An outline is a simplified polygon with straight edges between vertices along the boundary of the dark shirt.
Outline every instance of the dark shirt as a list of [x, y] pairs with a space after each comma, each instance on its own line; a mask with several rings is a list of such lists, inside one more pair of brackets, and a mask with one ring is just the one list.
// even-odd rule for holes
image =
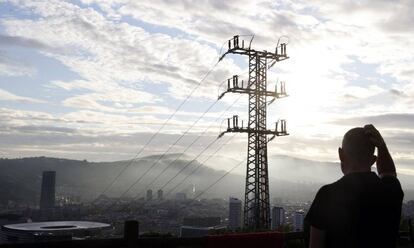
[[386, 176], [381, 179], [374, 172], [367, 172], [365, 173], [352, 173], [342, 177], [341, 179], [331, 184], [324, 186], [318, 191], [304, 222], [326, 232], [325, 248], [358, 247], [395, 247], [397, 238], [403, 197], [403, 193], [400, 183], [396, 177]]

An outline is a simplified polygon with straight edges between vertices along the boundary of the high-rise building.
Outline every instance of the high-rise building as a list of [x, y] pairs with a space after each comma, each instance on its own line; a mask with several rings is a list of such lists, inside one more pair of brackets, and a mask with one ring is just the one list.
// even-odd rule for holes
[[303, 231], [304, 214], [304, 213], [300, 211], [296, 211], [294, 214], [293, 219], [293, 225], [294, 231]]
[[273, 230], [277, 230], [280, 226], [284, 225], [285, 217], [285, 212], [284, 208], [280, 207], [274, 207], [272, 208], [271, 225], [271, 229]]
[[182, 192], [177, 192], [176, 195], [176, 200], [181, 201], [183, 201], [187, 199], [186, 193]]
[[163, 190], [159, 189], [157, 193], [157, 198], [159, 201], [163, 200]]
[[231, 230], [236, 230], [237, 228], [241, 228], [242, 222], [242, 201], [236, 198], [230, 197], [229, 200], [229, 219], [228, 228]]
[[55, 206], [55, 190], [56, 176], [56, 172], [54, 171], [43, 171], [42, 178], [41, 192], [40, 203], [40, 209], [41, 211], [50, 210], [54, 208]]
[[151, 201], [153, 198], [152, 194], [152, 190], [150, 189], [147, 190], [146, 199], [147, 201]]

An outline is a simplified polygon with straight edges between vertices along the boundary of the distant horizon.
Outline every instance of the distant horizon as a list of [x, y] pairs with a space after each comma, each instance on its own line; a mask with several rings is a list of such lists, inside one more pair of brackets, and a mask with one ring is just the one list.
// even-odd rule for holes
[[[19, 201], [25, 201], [32, 204], [37, 200], [35, 192], [39, 192], [41, 176], [43, 171], [56, 171], [56, 183], [59, 194], [79, 196], [86, 201], [93, 199], [103, 192], [108, 196], [117, 198], [121, 196], [123, 192], [133, 185], [156, 160], [156, 158], [141, 160], [140, 166], [131, 166], [121, 175], [107, 193], [103, 191], [108, 185], [128, 163], [128, 161], [94, 162], [79, 160], [70, 160], [59, 158], [37, 157], [36, 158], [0, 159], [0, 168], [3, 172], [0, 176], [0, 188], [7, 189], [14, 189], [14, 192], [8, 190], [4, 191], [0, 201], [15, 199]], [[203, 166], [195, 174], [191, 174], [194, 169], [200, 166], [200, 162], [193, 163], [191, 167], [183, 171], [180, 176], [174, 179], [164, 187], [164, 183], [169, 181], [179, 171], [186, 165], [188, 160], [179, 160], [165, 172], [164, 169], [174, 160], [165, 156], [138, 184], [133, 186], [126, 196], [131, 197], [143, 194], [144, 190], [149, 188], [156, 189], [162, 188], [167, 192], [174, 189], [180, 182], [180, 187], [176, 188], [174, 192], [192, 189], [195, 187], [198, 193], [208, 189], [203, 197], [207, 198], [235, 196], [242, 197], [244, 193], [245, 171], [245, 164], [243, 163], [238, 170], [226, 175], [228, 169], [220, 163], [217, 167]], [[269, 160], [270, 196], [275, 197], [281, 197], [293, 200], [311, 200], [321, 185], [332, 183], [340, 179], [342, 175], [339, 164], [333, 163], [325, 163], [298, 159], [282, 156]], [[406, 194], [405, 201], [414, 200], [414, 183], [413, 176], [398, 173], [398, 177]], [[214, 188], [209, 188], [211, 184], [221, 178], [219, 182]], [[164, 174], [150, 186], [150, 184], [160, 173]], [[188, 179], [182, 182], [189, 175]]]
[[[340, 162], [320, 161], [280, 154], [269, 157], [269, 177], [275, 179], [283, 179], [292, 180], [292, 179], [296, 173], [296, 179], [292, 181], [309, 181], [309, 179], [303, 178], [300, 178], [306, 175], [308, 176], [312, 173], [319, 178], [323, 178], [326, 176], [325, 180], [318, 181], [327, 183], [337, 180], [343, 176], [340, 167]], [[132, 159], [125, 160], [103, 161], [93, 161], [82, 159], [76, 159], [57, 157], [40, 156], [15, 158], [0, 158], [0, 160], [39, 159], [51, 159], [73, 161], [81, 162], [85, 161], [89, 163], [99, 164], [100, 163], [117, 163], [136, 164], [142, 161], [146, 161], [152, 158], [160, 158], [162, 154], [154, 154], [137, 158], [133, 161]], [[219, 171], [224, 171], [236, 164], [242, 162], [242, 166], [237, 170], [234, 171], [230, 174], [244, 176], [245, 174], [245, 161], [233, 159], [235, 161], [226, 160], [229, 164], [223, 167], [223, 163], [220, 157], [216, 157], [215, 160], [208, 163], [202, 164], [207, 168]], [[397, 163], [397, 172], [403, 183], [410, 189], [414, 189], [414, 175], [409, 171], [404, 171], [404, 169], [399, 168]], [[172, 157], [180, 156], [180, 161], [189, 161], [195, 159], [193, 157], [177, 153], [165, 155], [156, 165], [155, 169], [164, 168], [166, 165], [161, 161], [168, 160]], [[289, 170], [287, 169], [291, 167], [300, 166], [300, 172], [297, 168]], [[372, 167], [372, 171], [376, 173], [376, 168], [374, 164]], [[222, 164], [216, 165], [216, 164], [218, 160]], [[318, 167], [318, 171], [314, 171], [315, 167]], [[200, 163], [200, 158], [195, 162]], [[286, 176], [280, 177], [280, 173]], [[136, 176], [140, 176], [139, 172]]]
[[[79, 161], [86, 161], [95, 163], [116, 162], [126, 162], [134, 160], [138, 160], [144, 158], [154, 156], [159, 156], [162, 154], [160, 153], [158, 154], [150, 154], [141, 156], [136, 158], [117, 160], [91, 160], [79, 158], [61, 157], [46, 156], [42, 155], [35, 156], [15, 157], [0, 157], [0, 159], [16, 159], [35, 158], [44, 158], [61, 159]], [[339, 160], [335, 161], [329, 161], [315, 160], [304, 158], [298, 157], [282, 154], [275, 154], [271, 156], [274, 157], [287, 157], [297, 159], [310, 161], [314, 162], [329, 163], [339, 163]], [[174, 156], [183, 154], [186, 155], [183, 153], [169, 153], [168, 156]]]

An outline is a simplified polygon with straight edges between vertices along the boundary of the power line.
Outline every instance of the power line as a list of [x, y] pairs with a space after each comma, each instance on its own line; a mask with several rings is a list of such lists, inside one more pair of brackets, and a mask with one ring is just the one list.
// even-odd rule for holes
[[[216, 185], [218, 183], [225, 177], [238, 167], [243, 164], [246, 160], [245, 158], [244, 160], [243, 160], [234, 166], [224, 174], [220, 177], [214, 182], [211, 184], [205, 189], [200, 193], [193, 198], [188, 204], [190, 204], [192, 203], [198, 198], [204, 194], [210, 189]], [[111, 205], [105, 210], [107, 211], [113, 207], [114, 205], [115, 207], [115, 203]], [[145, 202], [144, 205], [146, 204]], [[234, 137], [233, 135], [232, 137]], [[124, 209], [125, 211], [125, 208]]]
[[[149, 188], [159, 177], [179, 159], [184, 155], [186, 151], [190, 149], [216, 122], [221, 119], [224, 115], [230, 108], [234, 106], [234, 105], [241, 97], [240, 95], [236, 100], [223, 111], [220, 116], [216, 118], [216, 120], [212, 123], [206, 128], [205, 128], [203, 132], [197, 136], [197, 138], [192, 141], [181, 154], [181, 155], [175, 158], [174, 161], [170, 162], [156, 177], [146, 186], [143, 192], [144, 193], [145, 193], [145, 189]], [[211, 142], [213, 143], [216, 141], [214, 140]]]
[[168, 149], [153, 163], [139, 178], [129, 187], [127, 189], [122, 195], [121, 193], [121, 197], [123, 196], [131, 190], [143, 177], [149, 173], [149, 171], [153, 169], [156, 165], [171, 149], [173, 147], [193, 128], [205, 115], [206, 114], [216, 105], [218, 101], [217, 100], [211, 104], [195, 122], [180, 136], [179, 137], [172, 145], [170, 145]]
[[[236, 135], [233, 135], [225, 142], [220, 146], [202, 162], [189, 174], [183, 179], [171, 190], [166, 194], [164, 195], [167, 196], [171, 193], [183, 183], [188, 177], [192, 175], [200, 168], [201, 168], [204, 163], [205, 163], [220, 150], [230, 142]], [[170, 181], [174, 179], [177, 176], [190, 164], [194, 161], [195, 160], [193, 160], [183, 168], [180, 171], [180, 172], [175, 175]], [[214, 139], [212, 143], [209, 144], [212, 144], [219, 139]], [[145, 206], [148, 202], [145, 202], [144, 205]], [[163, 186], [165, 187], [168, 183]], [[161, 191], [163, 188], [162, 186]], [[127, 207], [123, 208], [126, 209], [126, 208]], [[201, 153], [203, 153], [202, 151]]]
[[[171, 145], [169, 147], [150, 167], [131, 185], [121, 194], [119, 198], [121, 198], [127, 194], [145, 175], [149, 173], [150, 170], [154, 168], [157, 163], [167, 154], [172, 147], [176, 144], [185, 136], [188, 131], [192, 129], [198, 121], [202, 119], [204, 115], [208, 113], [215, 105], [218, 101], [217, 100], [211, 104], [203, 113], [179, 138]], [[107, 211], [116, 205], [116, 201], [105, 210]], [[217, 140], [216, 138], [213, 143]]]
[[[192, 160], [185, 166], [172, 178], [160, 189], [162, 189], [170, 182], [176, 177], [186, 168], [193, 162], [219, 139], [216, 138], [206, 147]], [[137, 183], [148, 171], [148, 169], [141, 177], [130, 186], [127, 190], [123, 192], [119, 198], [122, 198], [130, 189], [134, 187]], [[230, 139], [221, 146], [212, 154], [205, 160], [202, 162], [204, 163], [216, 153], [230, 141], [235, 135], [233, 135]], [[115, 202], [109, 206], [105, 211], [107, 211], [109, 210], [116, 205], [116, 202]], [[165, 155], [166, 153], [162, 154]]]
[[[212, 153], [202, 162], [196, 167], [185, 177], [169, 191], [166, 195], [166, 196], [170, 194], [175, 190], [200, 168], [213, 156], [231, 141], [235, 136], [236, 135], [232, 135], [227, 141], [223, 143]], [[163, 186], [161, 189], [162, 189], [170, 182], [175, 178], [191, 164], [191, 163], [196, 160], [193, 160], [184, 167], [171, 179], [165, 184]]]
[[[243, 164], [246, 160], [247, 159], [244, 159], [229, 170], [214, 182], [211, 184], [204, 190], [197, 195], [188, 203], [186, 204], [188, 205], [192, 203], [198, 198], [204, 194], [210, 189], [216, 185], [218, 183], [225, 177], [238, 167]], [[107, 209], [108, 210], [115, 205], [113, 204]], [[228, 141], [232, 139], [235, 135], [233, 135]], [[148, 203], [146, 202], [145, 201], [144, 206]], [[124, 207], [123, 210], [124, 210], [128, 207]], [[167, 195], [172, 192], [171, 190]]]
[[208, 187], [199, 194], [194, 197], [190, 203], [192, 202], [208, 191], [210, 189], [216, 185], [218, 183], [225, 177], [238, 167], [243, 164], [246, 160], [247, 159], [244, 159], [229, 170], [219, 178], [213, 183], [208, 186]]
[[[106, 193], [114, 184], [124, 172], [128, 168], [130, 167], [135, 160], [144, 150], [160, 132], [166, 125], [170, 121], [193, 94], [200, 86], [201, 84], [214, 69], [217, 65], [224, 57], [221, 53], [221, 48], [220, 50], [219, 59], [200, 81], [197, 85], [190, 93], [180, 104], [176, 109], [156, 132], [151, 137], [146, 143], [139, 151], [129, 163], [128, 165], [123, 168], [111, 182], [104, 190], [100, 195]], [[131, 189], [147, 174], [166, 153], [170, 150], [172, 146], [173, 146], [192, 128], [190, 128], [172, 145], [168, 149], [146, 172], [125, 191], [121, 195], [121, 197], [127, 193]], [[216, 142], [212, 142], [208, 147], [209, 147]], [[211, 107], [217, 103], [215, 101]], [[198, 122], [198, 119], [193, 125]], [[209, 108], [205, 113], [209, 111]], [[222, 48], [225, 45], [223, 44]], [[204, 116], [204, 112], [203, 114], [202, 116]], [[202, 117], [198, 118], [201, 119]]]
[[[169, 182], [171, 181], [181, 173], [179, 172], [181, 172], [187, 167], [188, 167], [189, 164], [192, 164], [190, 163], [188, 163], [185, 167], [180, 170], [173, 178], [171, 178]], [[211, 143], [209, 143], [208, 147], [207, 145], [207, 149], [204, 149], [200, 154], [204, 153], [205, 150], [209, 149], [208, 148], [209, 147], [213, 144], [219, 139], [215, 138]], [[145, 188], [143, 192], [140, 192], [145, 194]], [[138, 195], [134, 198], [138, 198], [139, 195]], [[161, 191], [164, 188], [160, 188]], [[144, 203], [144, 207], [146, 204], [147, 203]], [[193, 159], [191, 162], [194, 161]], [[164, 185], [166, 185], [169, 183], [167, 182], [168, 183]], [[147, 188], [150, 186], [145, 187]], [[168, 195], [167, 193], [166, 196]]]
[[99, 194], [97, 196], [104, 194], [110, 189], [119, 178], [132, 164], [145, 149], [160, 132], [167, 124], [176, 114], [189, 99], [194, 93], [201, 85], [204, 80], [205, 80], [218, 64], [221, 61], [217, 61], [213, 66], [204, 76], [193, 89], [179, 105], [175, 110], [167, 119], [161, 126], [150, 138], [138, 152], [130, 162], [122, 169], [120, 171], [107, 187]]

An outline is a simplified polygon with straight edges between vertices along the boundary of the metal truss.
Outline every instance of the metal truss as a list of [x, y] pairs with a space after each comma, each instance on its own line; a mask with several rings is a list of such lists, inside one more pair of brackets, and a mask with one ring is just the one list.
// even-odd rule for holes
[[[275, 52], [259, 51], [251, 49], [251, 39], [248, 47], [245, 47], [245, 41], [242, 39], [240, 44], [239, 36], [235, 36], [228, 41], [228, 50], [221, 56], [220, 61], [227, 54], [234, 54], [247, 55], [249, 58], [249, 78], [246, 85], [243, 80], [239, 82], [239, 77], [236, 75], [227, 80], [227, 89], [219, 95], [219, 100], [227, 93], [241, 93], [248, 94], [249, 103], [248, 108], [248, 122], [245, 128], [242, 121], [240, 125], [237, 114], [227, 120], [227, 129], [218, 136], [220, 137], [229, 132], [248, 133], [248, 145], [245, 190], [244, 215], [244, 226], [249, 228], [258, 229], [268, 229], [270, 226], [270, 209], [267, 143], [275, 137], [280, 136], [289, 135], [286, 131], [286, 120], [281, 120], [276, 123], [274, 131], [267, 129], [267, 105], [273, 102], [275, 99], [287, 96], [284, 82], [280, 82], [279, 89], [277, 84], [274, 91], [267, 91], [267, 69], [272, 66], [277, 62], [287, 59], [285, 42], [276, 46]], [[267, 97], [272, 97], [271, 101], [267, 103]], [[268, 63], [271, 64], [268, 68]]]

